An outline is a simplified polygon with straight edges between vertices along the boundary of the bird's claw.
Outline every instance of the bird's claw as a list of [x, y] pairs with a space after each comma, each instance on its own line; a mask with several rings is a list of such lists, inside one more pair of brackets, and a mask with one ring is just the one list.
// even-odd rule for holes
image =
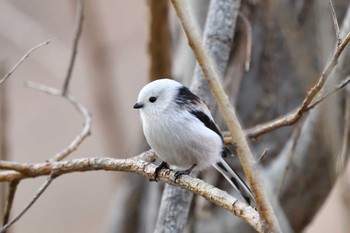
[[192, 165], [189, 169], [185, 170], [179, 170], [175, 172], [174, 177], [174, 181], [176, 182], [180, 176], [185, 175], [189, 175], [193, 169], [196, 165], [195, 163], [194, 165]]
[[168, 164], [167, 163], [163, 161], [162, 163], [157, 166], [154, 173], [152, 177], [153, 178], [149, 180], [152, 181], [158, 182], [157, 177], [158, 179], [158, 173], [159, 173], [161, 169], [165, 168], [169, 168]]

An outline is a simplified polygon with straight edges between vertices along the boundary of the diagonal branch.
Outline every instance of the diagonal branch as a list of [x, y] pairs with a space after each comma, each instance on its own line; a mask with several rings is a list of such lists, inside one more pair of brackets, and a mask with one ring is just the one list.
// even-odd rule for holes
[[[155, 156], [153, 152], [145, 152], [140, 155], [129, 159], [124, 159], [104, 158], [100, 157], [94, 158], [83, 158], [57, 162], [31, 163], [21, 163], [6, 161], [0, 161], [0, 170], [12, 170], [10, 171], [0, 171], [0, 182], [50, 175], [54, 170], [54, 176], [56, 177], [61, 175], [75, 172], [96, 171], [102, 170], [107, 171], [118, 171], [131, 172], [143, 175], [149, 179], [152, 178], [156, 168], [156, 166], [152, 163], [140, 160], [140, 158], [148, 158], [145, 160], [154, 160]], [[228, 210], [248, 223], [259, 232], [262, 232], [259, 215], [255, 209], [231, 196], [226, 192], [206, 183], [199, 179], [188, 176], [183, 176], [175, 182], [174, 179], [174, 171], [170, 170], [163, 170], [158, 175], [159, 181], [165, 182], [169, 184], [177, 186], [193, 192], [203, 197], [209, 201]]]
[[231, 105], [221, 85], [212, 61], [207, 52], [204, 48], [198, 33], [195, 29], [189, 15], [188, 11], [184, 6], [183, 2], [178, 0], [172, 0], [173, 5], [185, 31], [190, 45], [197, 59], [208, 82], [210, 89], [218, 104], [219, 108], [230, 131], [232, 137], [237, 149], [237, 153], [241, 162], [244, 172], [251, 187], [256, 200], [257, 207], [260, 213], [261, 219], [264, 223], [264, 231], [279, 232], [281, 231], [266, 194], [262, 186], [258, 173], [257, 165], [250, 150], [244, 133], [239, 123], [234, 109]]

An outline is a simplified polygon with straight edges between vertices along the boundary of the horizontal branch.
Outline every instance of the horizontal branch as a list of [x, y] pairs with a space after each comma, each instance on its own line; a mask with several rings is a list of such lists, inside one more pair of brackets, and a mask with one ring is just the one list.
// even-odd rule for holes
[[[51, 175], [54, 170], [55, 177], [65, 174], [76, 172], [97, 171], [118, 171], [131, 172], [143, 175], [151, 180], [157, 166], [148, 161], [154, 161], [156, 156], [153, 152], [147, 151], [138, 156], [127, 159], [122, 159], [106, 158], [100, 157], [75, 159], [67, 161], [36, 163], [22, 163], [7, 161], [0, 161], [0, 175], [0, 182], [18, 180], [28, 178]], [[175, 183], [174, 178], [174, 171], [166, 169], [159, 172], [158, 180], [164, 182], [189, 190], [203, 197], [209, 201], [228, 210], [235, 215], [241, 218], [252, 226], [259, 232], [261, 232], [261, 228], [259, 214], [255, 209], [231, 196], [226, 192], [215, 187], [199, 179], [188, 176], [181, 176]]]

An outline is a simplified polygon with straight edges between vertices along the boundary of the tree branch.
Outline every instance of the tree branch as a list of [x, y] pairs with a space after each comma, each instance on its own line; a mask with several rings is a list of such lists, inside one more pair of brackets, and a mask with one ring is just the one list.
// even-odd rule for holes
[[[131, 172], [143, 175], [149, 179], [152, 179], [156, 166], [150, 162], [140, 160], [140, 158], [151, 161], [155, 159], [155, 153], [148, 151], [130, 159], [98, 158], [84, 158], [71, 160], [67, 161], [53, 162], [48, 161], [43, 163], [21, 163], [6, 161], [0, 161], [0, 170], [11, 170], [9, 171], [0, 171], [0, 182], [18, 180], [49, 175], [54, 171], [55, 177], [65, 174], [76, 172], [97, 171], [101, 170], [108, 171], [118, 171]], [[246, 221], [259, 232], [262, 232], [259, 215], [253, 208], [231, 196], [226, 192], [212, 186], [199, 179], [188, 176], [183, 176], [175, 182], [174, 179], [174, 171], [170, 170], [163, 170], [158, 175], [159, 181], [165, 182], [169, 184], [177, 186], [193, 192], [203, 197], [209, 201], [228, 210], [232, 213]]]
[[176, 0], [172, 0], [173, 5], [180, 20], [187, 36], [191, 47], [198, 61], [207, 80], [212, 93], [218, 104], [220, 110], [231, 133], [233, 141], [236, 145], [238, 155], [242, 165], [244, 172], [251, 187], [256, 200], [257, 207], [261, 216], [261, 220], [265, 223], [263, 228], [268, 231], [275, 232], [279, 232], [281, 231], [276, 218], [262, 186], [258, 173], [257, 166], [246, 140], [245, 135], [239, 123], [234, 109], [229, 102], [227, 97], [221, 85], [212, 61], [202, 44], [199, 36], [192, 23], [188, 12], [182, 1]]

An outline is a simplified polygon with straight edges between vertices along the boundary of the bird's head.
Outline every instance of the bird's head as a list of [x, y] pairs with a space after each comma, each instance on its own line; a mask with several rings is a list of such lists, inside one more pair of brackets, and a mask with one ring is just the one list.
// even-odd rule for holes
[[133, 107], [140, 110], [142, 114], [149, 116], [155, 115], [160, 113], [167, 109], [170, 104], [175, 104], [174, 101], [177, 94], [179, 90], [182, 86], [182, 84], [176, 81], [168, 79], [159, 79], [148, 84], [143, 87], [140, 92], [136, 103]]

